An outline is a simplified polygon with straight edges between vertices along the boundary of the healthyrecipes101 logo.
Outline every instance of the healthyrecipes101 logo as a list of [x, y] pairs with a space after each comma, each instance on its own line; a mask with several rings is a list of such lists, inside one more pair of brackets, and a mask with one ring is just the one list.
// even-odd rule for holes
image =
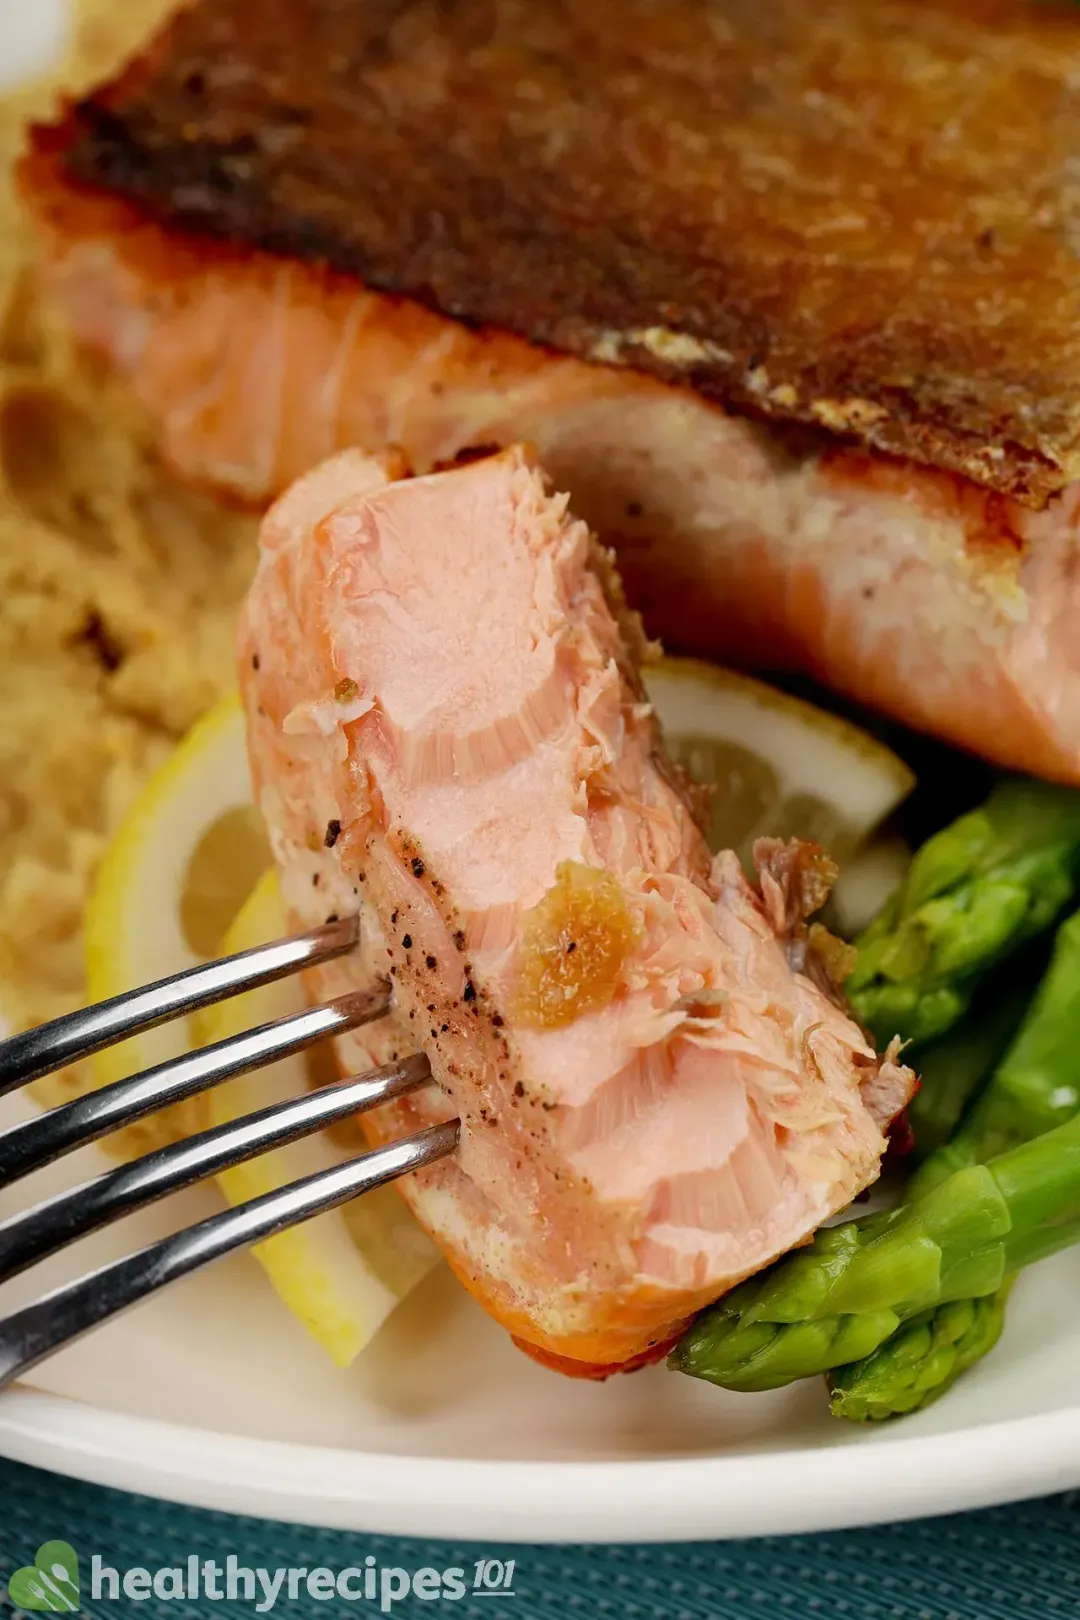
[[70, 1544], [62, 1541], [49, 1541], [38, 1549], [33, 1565], [16, 1570], [9, 1583], [9, 1595], [13, 1604], [26, 1611], [75, 1612], [79, 1610], [80, 1584], [78, 1557]]
[[[245, 1567], [230, 1553], [223, 1564], [192, 1553], [180, 1564], [155, 1570], [139, 1567], [120, 1572], [95, 1553], [90, 1562], [88, 1598], [91, 1602], [202, 1601], [251, 1604], [255, 1613], [266, 1614], [279, 1603], [306, 1599], [362, 1604], [386, 1614], [410, 1595], [425, 1601], [456, 1602], [467, 1596], [514, 1597], [515, 1560], [479, 1556], [469, 1567], [407, 1569], [383, 1564], [370, 1554], [356, 1565], [335, 1570], [327, 1567], [270, 1569]], [[16, 1571], [9, 1583], [9, 1598], [20, 1610], [32, 1612], [76, 1613], [80, 1606], [80, 1573], [78, 1555], [66, 1541], [49, 1541], [39, 1548], [33, 1565]]]

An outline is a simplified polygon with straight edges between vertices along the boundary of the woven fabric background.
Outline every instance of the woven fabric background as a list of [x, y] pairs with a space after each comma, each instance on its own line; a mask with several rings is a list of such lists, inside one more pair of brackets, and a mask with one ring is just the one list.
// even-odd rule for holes
[[[81, 1556], [84, 1612], [95, 1619], [139, 1614], [158, 1620], [209, 1620], [254, 1615], [255, 1604], [241, 1601], [90, 1601], [88, 1576], [93, 1553], [118, 1570], [183, 1565], [191, 1554], [223, 1564], [231, 1553], [245, 1566], [344, 1569], [374, 1555], [380, 1568], [461, 1567], [472, 1573], [478, 1555], [516, 1559], [512, 1599], [499, 1593], [432, 1602], [409, 1596], [389, 1610], [396, 1617], [456, 1620], [566, 1620], [596, 1616], [608, 1620], [910, 1620], [1049, 1620], [1080, 1615], [1080, 1492], [978, 1513], [834, 1534], [748, 1541], [626, 1547], [481, 1546], [340, 1533], [195, 1511], [77, 1483], [0, 1461], [0, 1620], [17, 1615], [7, 1596], [7, 1579], [48, 1539], [67, 1539]], [[379, 1602], [287, 1601], [283, 1594], [272, 1611], [278, 1620], [380, 1613]]]

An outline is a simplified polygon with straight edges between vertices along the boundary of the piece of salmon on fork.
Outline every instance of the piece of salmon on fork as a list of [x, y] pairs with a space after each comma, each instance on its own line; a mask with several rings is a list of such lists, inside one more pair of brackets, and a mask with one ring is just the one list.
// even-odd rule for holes
[[733, 854], [711, 857], [637, 676], [645, 644], [607, 556], [523, 449], [515, 448], [444, 473], [409, 478], [400, 460], [344, 451], [299, 481], [264, 519], [259, 569], [242, 617], [239, 659], [257, 800], [267, 821], [287, 909], [297, 923], [360, 910], [362, 950], [313, 973], [320, 999], [390, 979], [394, 1013], [338, 1043], [348, 1071], [419, 1049], [431, 1060], [433, 1087], [363, 1120], [376, 1142], [455, 1114], [462, 1122], [459, 1154], [401, 1186], [465, 1285], [528, 1351], [568, 1372], [594, 1377], [657, 1357], [695, 1311], [810, 1233], [877, 1176], [888, 1120], [904, 1105], [914, 1080], [890, 1055], [880, 1061], [832, 991], [825, 962], [795, 972], [787, 948], [828, 882], [820, 852], [798, 845], [762, 849], [762, 892], [752, 889]]

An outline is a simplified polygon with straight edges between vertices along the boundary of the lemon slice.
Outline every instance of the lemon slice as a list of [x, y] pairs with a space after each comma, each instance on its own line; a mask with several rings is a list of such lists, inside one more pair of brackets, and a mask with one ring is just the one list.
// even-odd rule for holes
[[[287, 932], [269, 862], [269, 846], [251, 799], [242, 710], [230, 699], [203, 719], [148, 782], [110, 846], [97, 876], [85, 922], [89, 998], [101, 999], [216, 956], [264, 942]], [[282, 1300], [340, 1365], [351, 1361], [402, 1298], [434, 1264], [438, 1254], [393, 1188], [384, 1188], [263, 1244], [257, 1255]], [[150, 1117], [108, 1141], [109, 1148], [127, 1158], [304, 1092], [321, 1061], [324, 1081], [336, 1075], [330, 1047], [320, 1047]], [[301, 981], [291, 978], [133, 1038], [93, 1059], [88, 1079], [98, 1086], [303, 1008]], [[238, 1203], [342, 1162], [358, 1145], [355, 1134], [341, 1146], [326, 1132], [275, 1151], [219, 1178], [226, 1199]]]
[[[253, 1250], [280, 1298], [338, 1365], [348, 1365], [372, 1337], [396, 1305], [436, 1264], [438, 1252], [390, 1186], [373, 1190], [342, 1207], [267, 1240]], [[346, 1161], [350, 1155], [325, 1132], [272, 1151], [220, 1175], [217, 1180], [229, 1202], [236, 1205]], [[302, 1094], [312, 1081], [311, 1069], [301, 1054], [217, 1087], [206, 1099], [209, 1124], [218, 1125]], [[306, 1003], [301, 984], [295, 977], [255, 990], [201, 1012], [196, 1020], [199, 1039], [206, 1045], [301, 1010]], [[274, 873], [265, 874], [220, 944], [222, 954], [248, 949], [287, 933]]]
[[803, 837], [820, 843], [842, 866], [914, 787], [914, 774], [889, 748], [855, 725], [754, 679], [694, 659], [666, 658], [645, 672], [645, 685], [664, 730], [669, 751], [696, 782], [715, 784], [709, 839], [712, 849], [731, 848], [749, 865], [754, 840], [759, 836]]
[[[89, 1001], [102, 1000], [196, 964], [216, 954], [221, 937], [270, 859], [267, 841], [251, 799], [242, 710], [236, 699], [225, 701], [199, 722], [143, 789], [103, 858], [87, 907], [84, 927]], [[190, 1048], [191, 1031], [182, 1019], [98, 1053], [90, 1062], [88, 1082], [98, 1087], [177, 1056]], [[125, 1157], [179, 1138], [199, 1122], [202, 1102], [197, 1099], [133, 1126], [108, 1145]]]

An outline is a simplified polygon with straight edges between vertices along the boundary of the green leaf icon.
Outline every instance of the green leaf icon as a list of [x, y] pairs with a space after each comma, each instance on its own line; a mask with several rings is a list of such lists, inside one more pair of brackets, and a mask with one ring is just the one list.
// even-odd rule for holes
[[79, 1607], [79, 1569], [77, 1556], [70, 1544], [62, 1541], [49, 1541], [37, 1550], [34, 1565], [17, 1570], [9, 1581], [9, 1595], [13, 1604], [24, 1610], [65, 1613], [77, 1612]]

